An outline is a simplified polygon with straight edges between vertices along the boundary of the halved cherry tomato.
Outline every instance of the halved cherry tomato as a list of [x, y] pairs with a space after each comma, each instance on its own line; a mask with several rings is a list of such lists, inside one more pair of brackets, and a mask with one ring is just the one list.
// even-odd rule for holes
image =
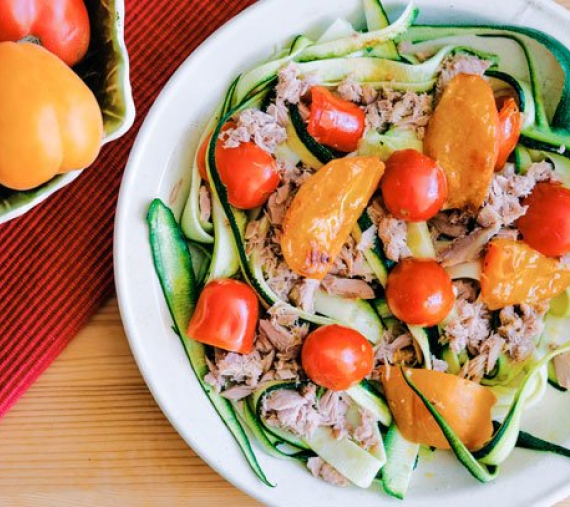
[[[466, 380], [454, 375], [423, 369], [404, 369], [404, 374], [408, 375], [421, 392], [430, 400], [463, 443], [471, 450], [479, 449], [491, 438], [493, 431], [491, 410], [496, 402], [496, 397], [489, 389], [474, 382]], [[407, 440], [442, 449], [450, 449], [446, 438], [433, 417], [420, 399], [407, 384], [399, 367], [387, 367], [382, 370], [382, 385], [390, 408], [398, 428]]]
[[386, 292], [387, 303], [396, 317], [408, 324], [428, 327], [440, 323], [449, 313], [453, 307], [455, 298], [451, 278], [447, 273], [436, 261], [428, 259], [405, 259], [392, 269], [388, 277]]
[[506, 238], [494, 240], [488, 245], [483, 264], [481, 280], [481, 300], [493, 311], [507, 306], [525, 303], [534, 304], [554, 298], [563, 292], [570, 284], [570, 269], [556, 259], [548, 258], [522, 241], [511, 240]]
[[386, 170], [381, 182], [383, 200], [389, 211], [397, 218], [413, 222], [429, 220], [441, 209], [447, 197], [447, 183], [445, 174], [441, 167], [431, 158], [413, 149], [408, 149], [394, 152], [386, 164]]
[[210, 133], [204, 140], [200, 146], [196, 156], [196, 161], [199, 173], [202, 179], [206, 182], [208, 181], [207, 169], [206, 162], [206, 158], [209, 145], [212, 136]]
[[252, 142], [245, 142], [234, 148], [226, 148], [222, 141], [217, 141], [215, 154], [217, 167], [221, 179], [227, 189], [228, 199], [233, 206], [240, 209], [253, 209], [264, 204], [279, 185], [280, 179], [276, 162], [272, 156]]
[[309, 134], [315, 138], [318, 142], [343, 152], [351, 152], [357, 149], [358, 142], [362, 136], [365, 124], [365, 113], [356, 104], [342, 99], [334, 95], [327, 89], [321, 86], [316, 86], [311, 89], [312, 100], [308, 128]]
[[65, 62], [68, 66], [73, 66], [83, 58], [87, 51], [90, 39], [90, 28], [88, 12], [83, 0], [0, 0], [0, 42], [7, 41], [17, 42], [24, 38], [29, 36], [37, 38], [42, 46]]
[[560, 256], [570, 252], [570, 190], [556, 183], [543, 183], [536, 184], [532, 193], [523, 201], [528, 207], [525, 215], [519, 219], [518, 226], [526, 243], [543, 254], [549, 256]]
[[230, 279], [220, 279], [208, 283], [204, 288], [200, 296], [187, 330], [188, 336], [199, 342], [210, 345], [229, 351], [247, 354], [252, 351], [259, 311], [257, 296], [253, 289], [243, 282]]
[[498, 156], [495, 166], [495, 171], [501, 170], [507, 162], [508, 158], [515, 148], [518, 142], [522, 128], [523, 119], [515, 99], [509, 98], [499, 100], [497, 105], [499, 113], [498, 144], [499, 145]]
[[328, 325], [319, 328], [311, 333], [306, 339], [303, 345], [301, 356], [303, 368], [311, 380], [318, 385], [336, 391], [345, 390], [358, 383], [370, 373], [373, 367], [374, 353], [372, 346], [363, 335], [352, 329], [337, 325]]

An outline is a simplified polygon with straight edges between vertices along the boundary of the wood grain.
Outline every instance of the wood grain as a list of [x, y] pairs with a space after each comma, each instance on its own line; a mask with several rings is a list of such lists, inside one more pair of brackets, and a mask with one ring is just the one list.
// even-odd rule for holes
[[[90, 507], [186, 505], [194, 507], [226, 505], [233, 507], [256, 506], [255, 502], [221, 478], [187, 447], [159, 410], [142, 379], [134, 362], [123, 331], [116, 302], [112, 300], [101, 310], [48, 370], [0, 423], [0, 506], [21, 507]], [[559, 0], [560, 4], [570, 9], [570, 0]], [[557, 506], [570, 507], [570, 498]]]

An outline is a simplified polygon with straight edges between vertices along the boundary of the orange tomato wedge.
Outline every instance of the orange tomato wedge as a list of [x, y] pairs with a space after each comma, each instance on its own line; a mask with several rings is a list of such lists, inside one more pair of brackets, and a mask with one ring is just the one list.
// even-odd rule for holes
[[547, 257], [521, 241], [506, 239], [495, 239], [489, 245], [484, 259], [481, 282], [481, 299], [492, 311], [506, 306], [524, 303], [532, 304], [551, 299], [562, 293], [570, 284], [570, 269], [562, 264], [559, 260]]
[[448, 197], [445, 205], [446, 209], [470, 207], [476, 209], [483, 204], [493, 175], [499, 148], [498, 137], [499, 119], [492, 88], [481, 76], [460, 74], [449, 82], [429, 123], [424, 142], [425, 153], [438, 162], [446, 174], [448, 186]]
[[327, 274], [377, 187], [384, 170], [384, 165], [378, 157], [349, 157], [331, 161], [323, 167], [307, 181], [303, 184], [294, 198], [284, 220], [281, 244], [284, 257], [289, 267], [300, 275], [320, 280]]
[[[493, 433], [491, 410], [497, 401], [495, 395], [486, 387], [450, 374], [429, 370], [404, 368], [404, 372], [424, 395], [428, 398], [464, 444], [471, 450], [481, 448], [491, 437]], [[442, 449], [449, 449], [450, 447], [442, 431], [419, 397], [415, 394], [406, 382], [400, 367], [385, 367], [382, 371], [382, 383], [389, 406], [398, 428], [407, 440]]]

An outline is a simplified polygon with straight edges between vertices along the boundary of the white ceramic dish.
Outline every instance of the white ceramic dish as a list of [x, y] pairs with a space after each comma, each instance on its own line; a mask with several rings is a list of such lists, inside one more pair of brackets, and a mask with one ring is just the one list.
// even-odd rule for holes
[[[276, 45], [299, 33], [317, 33], [337, 17], [345, 17], [356, 23], [362, 24], [361, 0], [265, 0], [253, 6], [226, 25], [194, 52], [170, 80], [150, 112], [136, 140], [121, 188], [115, 234], [115, 273], [121, 313], [130, 344], [141, 371], [158, 404], [184, 439], [206, 462], [237, 487], [266, 504], [284, 506], [378, 505], [397, 502], [380, 491], [336, 488], [315, 479], [300, 465], [267, 457], [256, 447], [260, 462], [269, 478], [278, 485], [273, 489], [264, 486], [250, 471], [237, 446], [210, 404], [195, 378], [179, 341], [171, 329], [171, 320], [153, 269], [145, 216], [149, 204], [155, 196], [169, 202], [177, 214], [181, 212], [188, 187], [188, 167], [205, 119], [220, 99], [233, 77], [270, 54]], [[517, 449], [504, 466], [497, 481], [486, 485], [476, 482], [450, 453], [438, 452], [433, 460], [421, 459], [405, 503], [411, 506], [480, 506], [492, 501], [504, 507], [550, 505], [570, 494], [570, 460]], [[524, 25], [546, 31], [570, 46], [570, 15], [561, 7], [543, 0], [479, 0], [417, 0], [422, 12], [420, 22], [447, 23], [487, 21]], [[570, 397], [549, 389], [547, 399], [525, 415], [523, 428], [547, 438], [570, 445]], [[385, 0], [390, 14], [402, 9], [403, 3]]]

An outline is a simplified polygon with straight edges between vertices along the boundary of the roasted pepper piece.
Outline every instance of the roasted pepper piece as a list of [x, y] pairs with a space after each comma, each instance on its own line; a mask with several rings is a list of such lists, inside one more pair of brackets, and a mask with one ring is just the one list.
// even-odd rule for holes
[[99, 153], [103, 135], [103, 123], [101, 110], [93, 94], [83, 81], [67, 66], [55, 56], [42, 47], [29, 43], [1, 42], [0, 47], [0, 184], [15, 190], [27, 190], [43, 184], [57, 174], [89, 166]]
[[489, 245], [484, 259], [481, 282], [481, 299], [492, 311], [506, 306], [525, 303], [532, 304], [551, 299], [562, 293], [570, 284], [570, 269], [558, 260], [546, 257], [523, 242], [509, 239], [495, 239]]
[[[491, 438], [493, 431], [491, 410], [496, 402], [496, 397], [489, 389], [474, 382], [463, 379], [455, 375], [424, 369], [412, 369], [404, 368], [404, 373], [410, 376], [416, 386], [436, 407], [442, 416], [465, 445], [472, 450], [480, 448]], [[419, 397], [414, 393], [405, 380], [400, 367], [385, 367], [382, 371], [382, 385], [390, 408], [398, 428], [407, 440], [442, 449], [450, 449], [449, 443], [440, 428]]]
[[377, 187], [384, 170], [384, 165], [378, 157], [349, 157], [331, 161], [322, 168], [305, 183], [301, 187], [288, 210], [284, 221], [281, 245], [286, 262], [292, 270], [303, 276], [318, 279], [322, 279], [332, 267], [337, 256]]
[[448, 186], [448, 198], [445, 204], [446, 209], [469, 207], [475, 210], [483, 204], [493, 175], [499, 149], [498, 136], [499, 119], [492, 88], [481, 76], [460, 74], [448, 83], [429, 123], [424, 142], [424, 149], [426, 154], [437, 161], [446, 174]]

